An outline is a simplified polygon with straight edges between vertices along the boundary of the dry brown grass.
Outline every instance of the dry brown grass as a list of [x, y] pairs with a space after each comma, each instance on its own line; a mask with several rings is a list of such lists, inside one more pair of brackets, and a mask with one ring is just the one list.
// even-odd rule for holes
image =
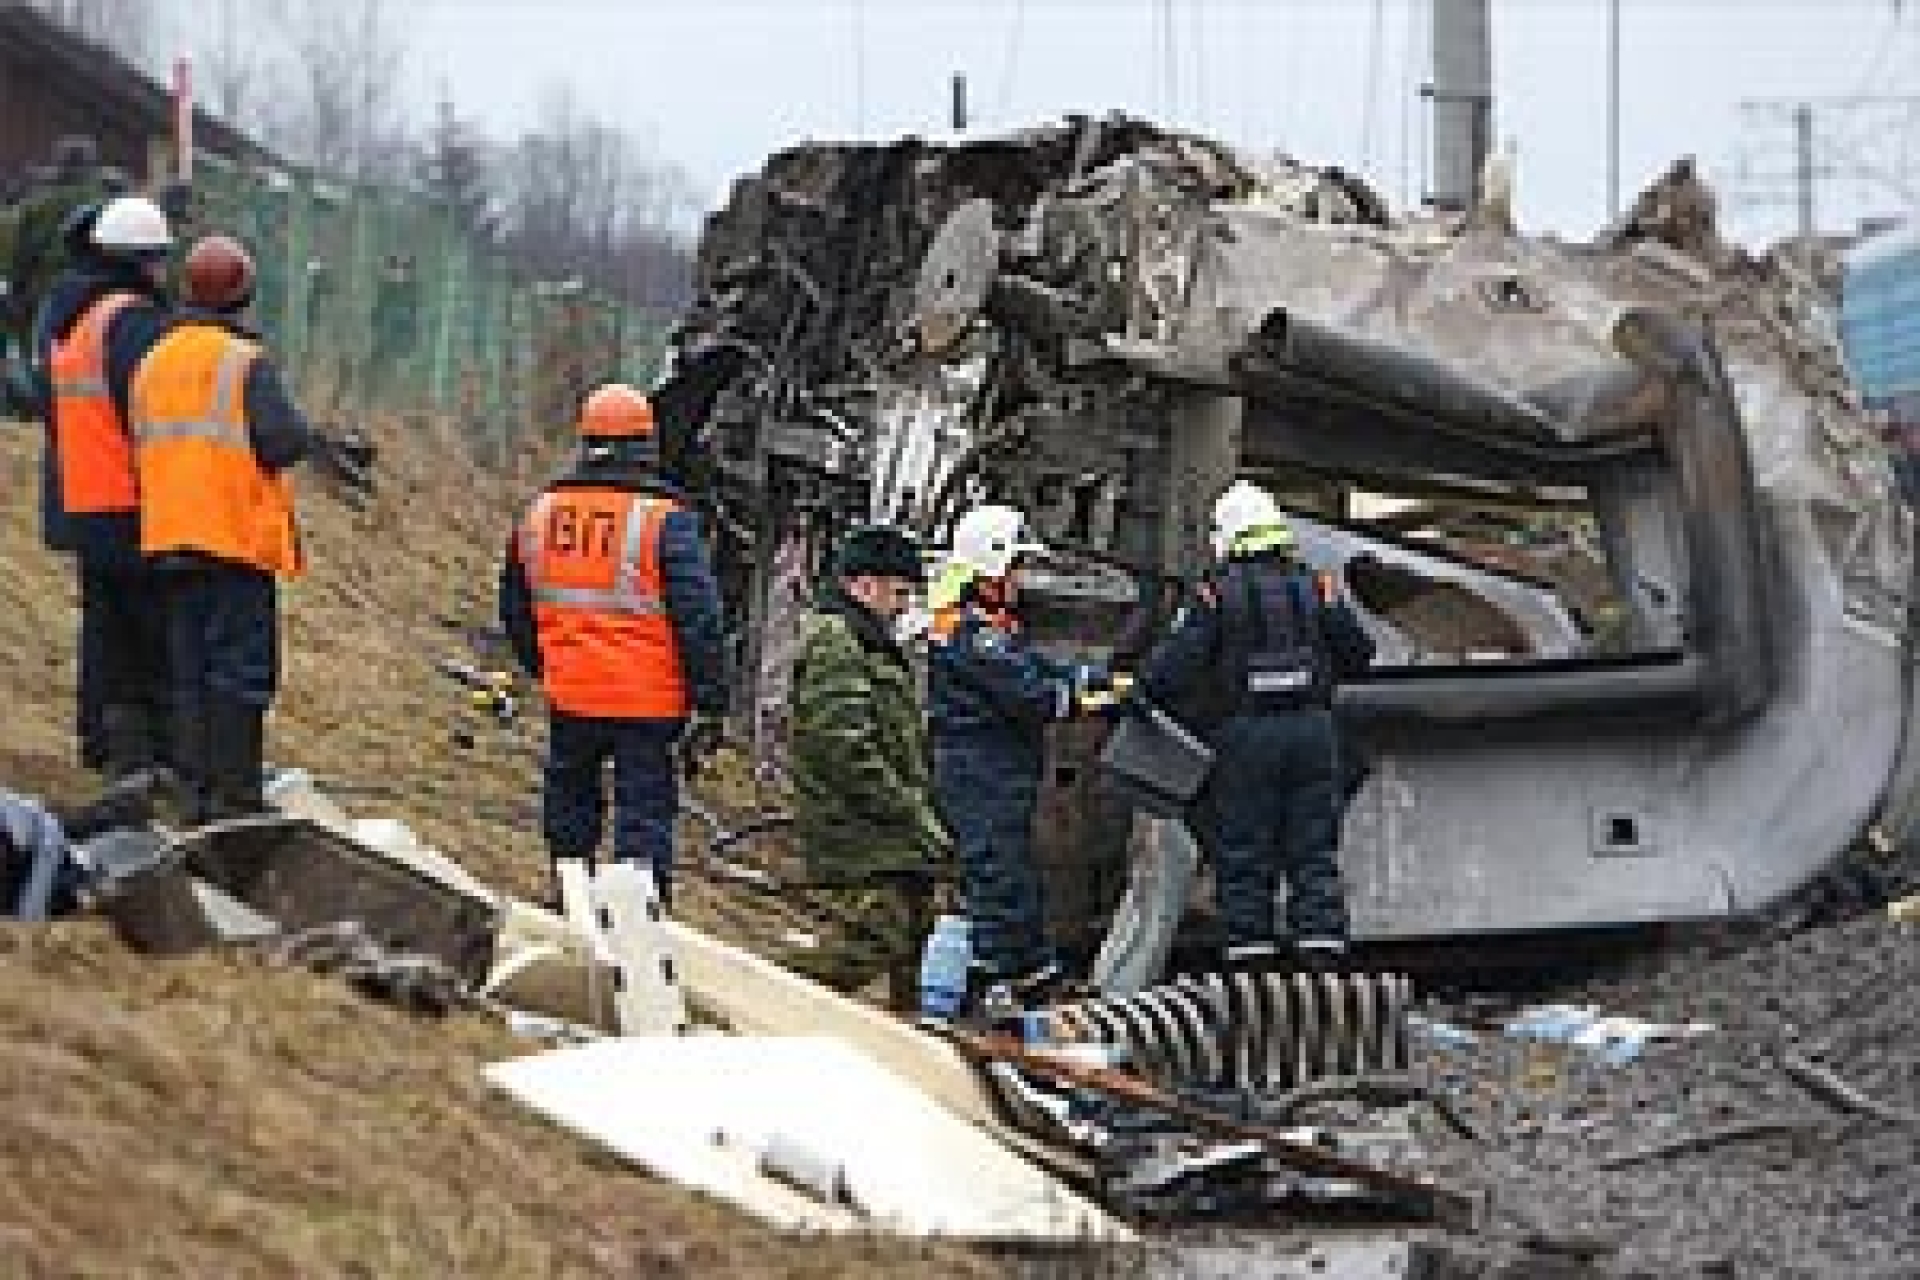
[[[528, 1049], [480, 1018], [425, 1022], [368, 1003], [331, 980], [267, 969], [236, 954], [158, 960], [129, 953], [96, 924], [0, 928], [0, 1273], [10, 1276], [774, 1276], [986, 1274], [982, 1259], [948, 1247], [785, 1238], [697, 1197], [623, 1169], [489, 1093], [478, 1066]], [[454, 623], [488, 621], [500, 539], [533, 478], [483, 475], [444, 436], [384, 429], [380, 499], [360, 514], [310, 491], [303, 505], [313, 572], [285, 595], [285, 689], [270, 730], [274, 758], [387, 791], [348, 806], [402, 817], [485, 879], [524, 893], [543, 888], [544, 858], [531, 820], [534, 760], [432, 669], [435, 657], [465, 654]], [[8, 708], [0, 785], [65, 799], [83, 792], [69, 735], [74, 597], [68, 568], [37, 545], [37, 436], [27, 428], [0, 432], [0, 471], [13, 498], [0, 513], [0, 690]], [[688, 915], [739, 937], [778, 927], [785, 914], [689, 879], [682, 897]]]

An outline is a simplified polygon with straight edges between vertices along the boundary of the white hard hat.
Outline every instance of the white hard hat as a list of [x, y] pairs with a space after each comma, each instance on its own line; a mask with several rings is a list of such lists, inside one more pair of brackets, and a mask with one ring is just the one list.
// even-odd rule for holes
[[1259, 529], [1275, 529], [1285, 532], [1288, 544], [1292, 539], [1283, 512], [1273, 497], [1264, 489], [1245, 481], [1237, 481], [1217, 500], [1213, 508], [1211, 542], [1215, 556], [1224, 558], [1243, 534]]
[[163, 253], [172, 247], [173, 241], [165, 213], [154, 201], [140, 196], [115, 197], [105, 205], [94, 222], [91, 234], [92, 245], [101, 250], [121, 254], [146, 254]]
[[1002, 505], [989, 504], [972, 509], [963, 515], [954, 526], [950, 560], [989, 578], [1005, 577], [1017, 556], [1025, 552], [1039, 552], [1045, 549], [1041, 544], [1021, 540], [1025, 517], [1017, 509]]

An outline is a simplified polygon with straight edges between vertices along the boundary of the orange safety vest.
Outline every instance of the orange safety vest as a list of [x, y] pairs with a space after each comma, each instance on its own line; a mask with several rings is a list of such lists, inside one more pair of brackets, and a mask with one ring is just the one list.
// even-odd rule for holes
[[53, 424], [59, 468], [61, 506], [68, 514], [134, 512], [138, 505], [132, 442], [110, 395], [107, 374], [106, 333], [113, 318], [126, 307], [143, 300], [137, 293], [120, 291], [103, 295], [84, 312], [65, 338], [52, 344], [49, 362], [53, 396]]
[[292, 477], [264, 469], [253, 452], [245, 419], [244, 388], [247, 371], [259, 354], [259, 345], [209, 324], [188, 324], [171, 330], [143, 359], [132, 383], [129, 412], [134, 437], [141, 512], [141, 551], [149, 555], [180, 551], [197, 552], [285, 576], [297, 575], [304, 566], [295, 519]]
[[613, 489], [585, 488], [548, 491], [533, 503], [519, 531], [518, 553], [529, 582], [537, 628], [543, 683], [550, 705], [566, 714], [600, 718], [680, 719], [689, 713], [690, 701], [676, 638], [667, 609], [660, 559], [662, 525], [676, 505], [671, 499]]

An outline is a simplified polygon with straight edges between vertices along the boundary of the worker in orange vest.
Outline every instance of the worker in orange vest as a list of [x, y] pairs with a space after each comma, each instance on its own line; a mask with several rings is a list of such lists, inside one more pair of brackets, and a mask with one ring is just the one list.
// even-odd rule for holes
[[164, 211], [145, 197], [125, 196], [75, 210], [64, 235], [74, 265], [54, 281], [37, 317], [33, 355], [50, 382], [42, 495], [43, 535], [48, 548], [74, 554], [79, 568], [81, 621], [78, 647], [77, 726], [82, 762], [114, 779], [130, 777], [161, 762], [166, 748], [166, 670], [164, 617], [152, 576], [139, 555], [136, 474], [126, 418], [130, 383], [137, 364], [165, 330], [168, 302], [163, 282], [172, 236]]
[[614, 857], [648, 866], [663, 901], [669, 900], [679, 770], [692, 771], [719, 743], [726, 702], [722, 609], [696, 518], [675, 487], [661, 476], [653, 410], [646, 396], [623, 384], [607, 384], [590, 393], [579, 415], [580, 452], [573, 466], [533, 502], [508, 546], [500, 582], [499, 617], [522, 667], [541, 680], [550, 707], [549, 744], [544, 774], [543, 833], [552, 859], [592, 859], [604, 826], [603, 767], [613, 766]]
[[264, 720], [279, 680], [277, 580], [303, 570], [290, 468], [313, 450], [317, 437], [294, 404], [260, 341], [242, 322], [254, 290], [255, 268], [248, 251], [230, 236], [212, 235], [195, 242], [185, 259], [182, 309], [134, 376], [130, 409], [141, 498], [140, 550], [157, 569], [166, 601], [175, 730], [174, 761], [191, 821], [209, 821], [261, 811]]

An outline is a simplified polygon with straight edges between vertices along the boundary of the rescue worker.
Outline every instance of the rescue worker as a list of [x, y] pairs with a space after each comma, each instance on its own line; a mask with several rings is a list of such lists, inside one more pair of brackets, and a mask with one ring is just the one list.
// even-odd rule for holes
[[572, 468], [534, 500], [509, 544], [500, 581], [499, 614], [520, 665], [542, 682], [551, 712], [544, 778], [542, 831], [552, 859], [591, 859], [601, 840], [606, 803], [602, 774], [609, 760], [613, 768], [614, 856], [650, 867], [663, 903], [670, 901], [675, 819], [679, 805], [677, 766], [691, 772], [719, 745], [726, 702], [721, 605], [697, 521], [674, 486], [661, 476], [654, 415], [647, 397], [617, 382], [594, 389], [579, 412], [580, 449]]
[[889, 976], [895, 1006], [905, 1005], [914, 986], [912, 962], [924, 931], [924, 910], [935, 869], [950, 853], [951, 841], [936, 811], [922, 697], [896, 630], [926, 580], [920, 548], [910, 533], [874, 524], [849, 530], [836, 548], [829, 582], [801, 623], [801, 649], [794, 669], [790, 747], [795, 827], [810, 878], [827, 895], [850, 936], [837, 943], [801, 950], [782, 958], [792, 967], [843, 991], [857, 991], [881, 973]]
[[1013, 569], [1020, 555], [1043, 549], [1022, 538], [1024, 516], [1012, 507], [985, 504], [964, 514], [954, 525], [951, 553], [931, 589], [934, 619], [930, 635], [929, 700], [935, 774], [941, 811], [956, 840], [972, 932], [975, 997], [994, 992], [991, 1003], [1035, 1004], [1058, 990], [1064, 977], [1046, 933], [1043, 884], [1031, 850], [1031, 830], [1044, 765], [1046, 725], [1076, 715], [1078, 700], [1106, 682], [1098, 665], [1059, 662], [1032, 648], [1021, 626]]
[[80, 586], [76, 727], [83, 764], [124, 780], [161, 763], [166, 752], [166, 620], [154, 577], [140, 555], [137, 480], [128, 413], [134, 370], [167, 328], [166, 258], [174, 241], [161, 208], [143, 197], [127, 196], [78, 209], [63, 232], [74, 264], [54, 280], [34, 322], [33, 359], [45, 372], [47, 433], [42, 476], [42, 535], [47, 547], [76, 557]]
[[182, 308], [140, 365], [133, 382], [130, 417], [135, 439], [141, 503], [140, 547], [159, 574], [167, 611], [173, 705], [174, 763], [188, 820], [202, 822], [260, 812], [265, 716], [280, 682], [277, 579], [296, 576], [304, 569], [290, 468], [314, 450], [316, 439], [258, 338], [242, 321], [256, 284], [254, 262], [243, 244], [222, 234], [196, 240], [183, 262]]
[[1340, 779], [1332, 697], [1337, 682], [1360, 673], [1372, 659], [1373, 645], [1349, 606], [1337, 597], [1328, 578], [1314, 576], [1293, 557], [1294, 536], [1274, 498], [1257, 486], [1239, 481], [1218, 500], [1213, 511], [1213, 549], [1220, 563], [1189, 598], [1140, 673], [1139, 694], [1174, 713], [1214, 747], [1215, 761], [1194, 814], [1213, 857], [1227, 967], [1260, 969], [1281, 960], [1274, 899], [1281, 875], [1287, 883], [1287, 923], [1295, 959], [1304, 968], [1334, 968], [1345, 958], [1348, 916], [1337, 858]]

